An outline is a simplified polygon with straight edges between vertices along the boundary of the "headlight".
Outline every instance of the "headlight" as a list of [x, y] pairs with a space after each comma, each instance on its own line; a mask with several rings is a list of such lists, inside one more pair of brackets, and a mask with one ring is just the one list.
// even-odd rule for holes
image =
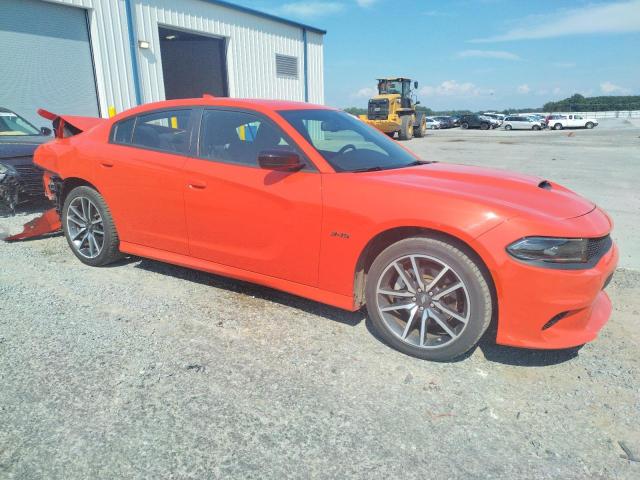
[[587, 256], [588, 248], [588, 239], [559, 238], [549, 237], [528, 237], [519, 240], [511, 244], [507, 247], [507, 251], [514, 257], [521, 260], [532, 262], [539, 262], [563, 264], [570, 263], [586, 263], [588, 260]]

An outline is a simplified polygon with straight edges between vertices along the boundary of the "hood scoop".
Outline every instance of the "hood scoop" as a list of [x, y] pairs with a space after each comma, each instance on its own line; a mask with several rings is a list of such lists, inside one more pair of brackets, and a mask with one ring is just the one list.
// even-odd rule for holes
[[552, 185], [549, 181], [545, 180], [544, 180], [537, 184], [538, 188], [539, 188], [547, 190], [551, 190], [552, 189]]

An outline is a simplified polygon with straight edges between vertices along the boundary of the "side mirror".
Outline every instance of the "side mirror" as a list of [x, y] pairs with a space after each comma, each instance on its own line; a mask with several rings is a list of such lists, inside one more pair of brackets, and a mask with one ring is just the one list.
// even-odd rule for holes
[[416, 101], [415, 104], [415, 105], [419, 105], [421, 102], [420, 101]]
[[48, 127], [41, 127], [40, 130], [41, 135], [46, 136], [50, 136], [52, 133], [52, 129]]
[[414, 83], [414, 88], [417, 89], [418, 89], [418, 83], [416, 80]]
[[292, 151], [282, 150], [266, 150], [259, 153], [258, 158], [259, 167], [265, 169], [288, 172], [295, 172], [301, 170], [304, 166], [298, 154]]

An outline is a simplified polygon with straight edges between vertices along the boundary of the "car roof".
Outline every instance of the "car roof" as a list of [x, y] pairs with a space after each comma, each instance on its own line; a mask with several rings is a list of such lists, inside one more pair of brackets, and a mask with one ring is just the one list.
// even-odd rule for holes
[[259, 111], [301, 110], [321, 109], [324, 110], [337, 110], [330, 107], [302, 102], [280, 100], [258, 99], [244, 99], [224, 97], [217, 97], [206, 95], [199, 98], [193, 98], [170, 100], [148, 103], [125, 111], [114, 117], [114, 121], [131, 115], [161, 109], [187, 107], [206, 107], [210, 106], [242, 108]]

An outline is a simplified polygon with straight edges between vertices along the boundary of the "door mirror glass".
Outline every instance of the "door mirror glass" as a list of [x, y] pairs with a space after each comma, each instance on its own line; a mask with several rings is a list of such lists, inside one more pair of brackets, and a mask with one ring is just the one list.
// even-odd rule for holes
[[264, 150], [259, 153], [258, 158], [260, 168], [278, 171], [293, 172], [301, 170], [304, 166], [298, 154], [292, 151], [284, 150]]
[[414, 83], [414, 89], [418, 89], [418, 83], [416, 80]]

